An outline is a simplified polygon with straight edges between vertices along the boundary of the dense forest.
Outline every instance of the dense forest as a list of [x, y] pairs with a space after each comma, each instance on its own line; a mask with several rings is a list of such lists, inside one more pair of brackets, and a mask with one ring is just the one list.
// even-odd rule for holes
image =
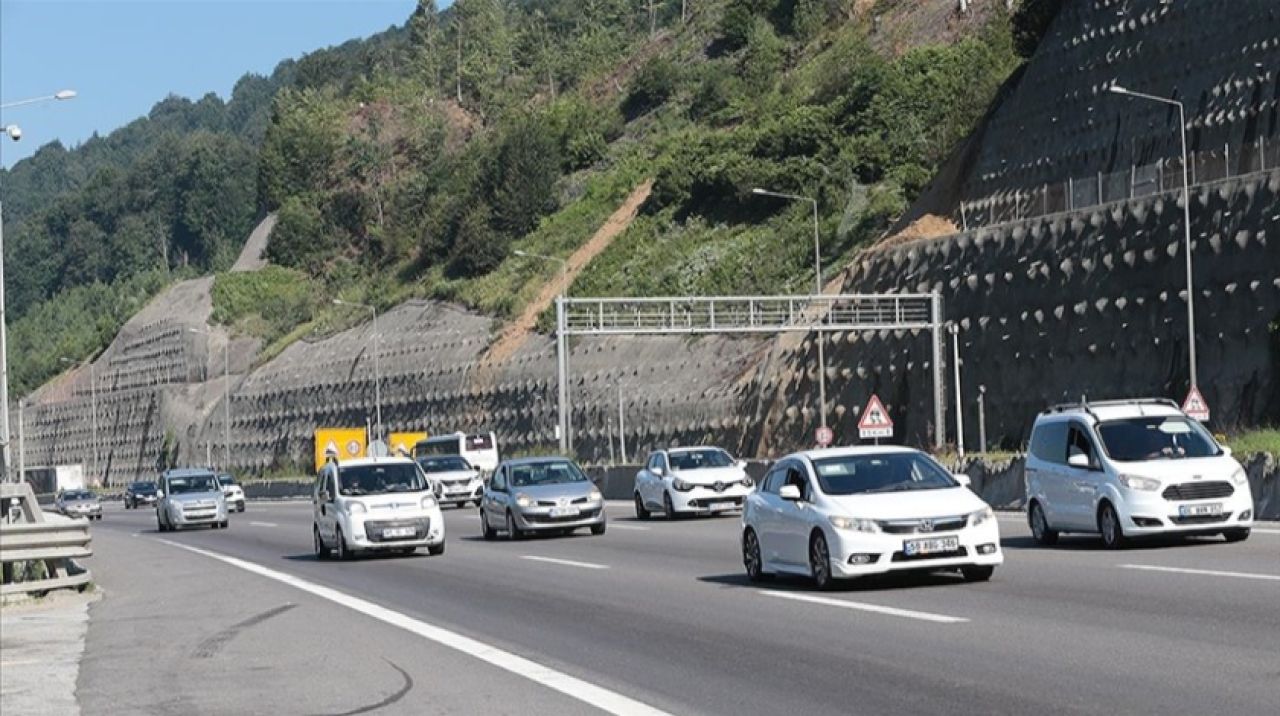
[[[3, 174], [14, 382], [21, 393], [58, 371], [58, 356], [83, 357], [104, 346], [133, 309], [173, 278], [227, 270], [253, 224], [268, 211], [279, 216], [267, 250], [275, 269], [254, 274], [218, 274], [214, 318], [280, 345], [310, 331], [329, 330], [355, 318], [335, 310], [327, 298], [338, 295], [385, 307], [412, 296], [445, 297], [504, 318], [519, 310], [555, 267], [514, 257], [513, 249], [565, 256], [582, 244], [637, 183], [655, 181], [642, 215], [576, 282], [573, 290], [592, 294], [743, 293], [801, 291], [813, 281], [809, 208], [752, 195], [757, 186], [815, 197], [819, 204], [825, 264], [831, 265], [885, 232], [987, 110], [993, 98], [1030, 51], [1057, 3], [1046, 0], [976, 3], [968, 17], [955, 16], [954, 3], [881, 0], [459, 0], [443, 12], [424, 0], [402, 27], [282, 63], [270, 77], [245, 76], [226, 103], [211, 94], [196, 102], [172, 97], [156, 105], [148, 117], [70, 151], [53, 144]], [[923, 5], [948, 6], [942, 26], [916, 20]], [[85, 323], [86, 306], [100, 306], [102, 319]]]

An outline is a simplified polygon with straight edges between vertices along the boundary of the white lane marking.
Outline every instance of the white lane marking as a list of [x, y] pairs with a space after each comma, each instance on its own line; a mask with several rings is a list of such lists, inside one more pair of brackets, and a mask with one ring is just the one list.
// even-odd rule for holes
[[1135, 570], [1174, 573], [1207, 576], [1225, 577], [1269, 581], [1280, 581], [1280, 575], [1275, 575], [1228, 571], [1192, 569], [1139, 564], [1120, 564], [1120, 568]]
[[647, 531], [651, 528], [637, 525], [622, 524], [615, 522], [610, 523], [610, 527], [616, 529], [639, 531]]
[[251, 521], [247, 523], [253, 526], [266, 527], [270, 527], [274, 528], [280, 526], [276, 523], [257, 521]]
[[876, 613], [937, 623], [964, 623], [970, 620], [965, 618], [897, 608], [812, 595], [791, 593], [768, 590], [760, 590], [760, 594], [768, 596], [843, 608]]
[[1258, 528], [1256, 527], [1251, 530], [1252, 533], [1257, 533], [1273, 535], [1280, 535], [1280, 529], [1274, 529]]
[[665, 712], [634, 699], [491, 645], [425, 622], [358, 597], [241, 559], [159, 538], [162, 543], [208, 557], [290, 586], [361, 613], [530, 680], [609, 713], [622, 715], [655, 716], [671, 716]]
[[582, 568], [599, 570], [608, 569], [607, 565], [546, 557], [530, 555], [521, 556], [522, 559]]

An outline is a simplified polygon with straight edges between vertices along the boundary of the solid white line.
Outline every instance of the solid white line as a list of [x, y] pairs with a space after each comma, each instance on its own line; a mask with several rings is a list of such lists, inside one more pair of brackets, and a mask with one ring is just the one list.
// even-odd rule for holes
[[1274, 529], [1256, 528], [1256, 527], [1251, 530], [1252, 533], [1257, 533], [1273, 535], [1280, 535], [1280, 529]]
[[610, 528], [617, 529], [639, 531], [647, 531], [651, 528], [643, 526], [625, 524], [621, 524], [614, 522], [610, 524]]
[[897, 608], [804, 594], [791, 593], [768, 590], [760, 590], [761, 594], [768, 596], [876, 613], [937, 623], [962, 623], [970, 621], [964, 618]]
[[254, 526], [265, 527], [277, 527], [280, 526], [276, 523], [256, 521], [250, 521], [249, 524]]
[[521, 556], [522, 559], [583, 568], [601, 570], [610, 568], [606, 565], [553, 558], [530, 555]]
[[413, 618], [407, 615], [331, 588], [322, 586], [297, 577], [233, 557], [175, 542], [159, 539], [162, 543], [199, 554], [296, 588], [366, 615], [525, 678], [609, 713], [624, 715], [669, 716], [667, 713], [634, 699], [477, 640]]
[[1280, 581], [1280, 575], [1274, 575], [1228, 571], [1193, 569], [1137, 564], [1121, 564], [1120, 568], [1136, 570], [1162, 572], [1208, 576], [1225, 577], [1271, 581]]

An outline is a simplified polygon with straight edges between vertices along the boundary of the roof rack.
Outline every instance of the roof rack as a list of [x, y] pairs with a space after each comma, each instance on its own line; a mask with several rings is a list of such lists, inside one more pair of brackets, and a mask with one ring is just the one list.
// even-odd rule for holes
[[1170, 407], [1180, 410], [1180, 406], [1173, 400], [1166, 398], [1145, 398], [1121, 399], [1098, 401], [1089, 401], [1082, 397], [1081, 402], [1055, 404], [1044, 410], [1041, 414], [1058, 413], [1073, 410], [1081, 410], [1098, 419], [1092, 409], [1096, 407], [1103, 407], [1133, 405], [1157, 405], [1165, 407]]

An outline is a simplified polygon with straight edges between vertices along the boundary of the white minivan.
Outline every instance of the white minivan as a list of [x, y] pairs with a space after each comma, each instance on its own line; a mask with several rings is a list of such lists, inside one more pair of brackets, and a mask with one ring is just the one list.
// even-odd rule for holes
[[1230, 542], [1245, 540], [1251, 532], [1254, 504], [1247, 476], [1241, 464], [1195, 420], [1185, 415], [1173, 401], [1158, 399], [1137, 399], [1056, 406], [1041, 413], [1034, 422], [1025, 468], [1028, 521], [1038, 543], [1053, 545], [1061, 532], [1099, 533], [1107, 548], [1120, 548], [1131, 537], [1160, 534], [1222, 534]]
[[441, 555], [445, 549], [445, 525], [431, 483], [412, 459], [400, 457], [382, 457], [328, 462], [319, 472], [313, 487], [313, 535], [315, 554], [321, 560], [334, 555], [339, 559], [348, 559], [363, 552], [397, 552], [407, 554], [425, 546], [431, 555]]

